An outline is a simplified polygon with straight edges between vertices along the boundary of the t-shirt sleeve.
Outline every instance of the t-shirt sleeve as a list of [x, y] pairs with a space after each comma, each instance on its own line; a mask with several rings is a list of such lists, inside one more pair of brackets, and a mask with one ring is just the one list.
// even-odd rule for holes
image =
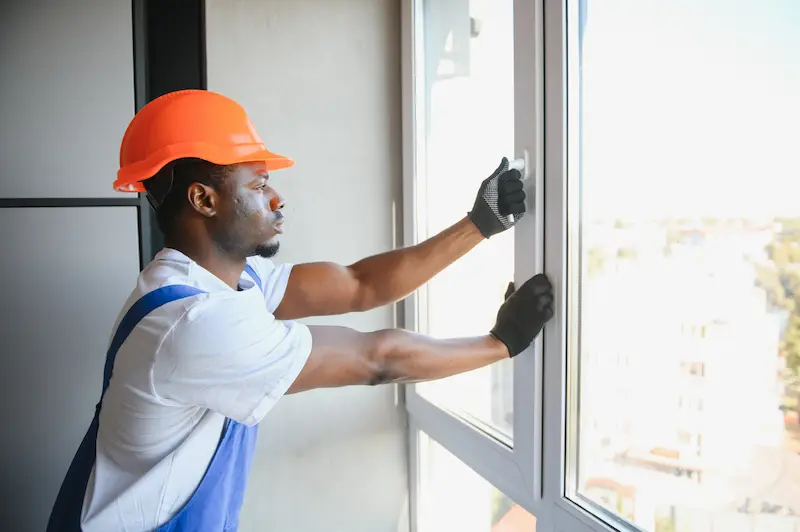
[[276, 265], [271, 260], [257, 256], [246, 259], [262, 280], [264, 296], [268, 311], [272, 313], [276, 310], [285, 295], [293, 265], [289, 263]]
[[310, 332], [304, 324], [276, 320], [264, 307], [258, 296], [248, 298], [244, 304], [239, 293], [213, 296], [192, 306], [168, 333], [157, 352], [153, 372], [153, 385], [155, 393], [166, 404], [192, 405], [206, 408], [248, 425], [256, 425], [286, 392], [302, 370], [311, 351], [312, 342]]

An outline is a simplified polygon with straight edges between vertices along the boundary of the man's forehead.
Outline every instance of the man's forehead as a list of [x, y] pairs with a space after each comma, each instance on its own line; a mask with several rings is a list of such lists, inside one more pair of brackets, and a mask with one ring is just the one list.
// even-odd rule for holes
[[268, 177], [269, 173], [267, 163], [259, 161], [260, 162], [248, 162], [236, 164], [231, 174], [236, 180], [245, 181], [249, 181], [258, 177]]
[[258, 161], [252, 162], [241, 163], [241, 165], [253, 173], [262, 174], [268, 174], [268, 167], [266, 162], [262, 161]]

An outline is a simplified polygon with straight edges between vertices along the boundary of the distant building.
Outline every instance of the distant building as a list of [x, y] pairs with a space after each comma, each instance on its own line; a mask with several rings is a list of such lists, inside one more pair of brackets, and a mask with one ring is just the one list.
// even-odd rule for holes
[[605, 255], [614, 257], [613, 249], [622, 245], [645, 249], [633, 258], [612, 258], [599, 274], [584, 278], [581, 300], [581, 390], [580, 460], [581, 484], [597, 491], [598, 479], [612, 479], [616, 485], [635, 490], [630, 519], [649, 527], [656, 515], [674, 507], [714, 509], [738, 504], [751, 493], [772, 481], [771, 472], [752, 469], [766, 449], [778, 449], [784, 437], [778, 380], [780, 317], [769, 313], [764, 292], [755, 287], [755, 270], [748, 258], [764, 247], [765, 231], [753, 231], [744, 237], [732, 231], [708, 234], [672, 245], [669, 253], [656, 253], [666, 247], [666, 237], [650, 227], [638, 232], [626, 227], [621, 237], [608, 230], [592, 233], [583, 245], [610, 246]]

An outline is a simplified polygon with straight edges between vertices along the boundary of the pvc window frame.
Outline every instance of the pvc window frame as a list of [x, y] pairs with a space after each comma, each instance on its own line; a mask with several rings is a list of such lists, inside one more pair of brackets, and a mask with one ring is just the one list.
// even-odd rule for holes
[[[514, 359], [514, 439], [512, 447], [477, 426], [421, 396], [413, 385], [406, 385], [406, 406], [409, 418], [408, 433], [411, 529], [417, 531], [420, 488], [419, 431], [424, 432], [510, 498], [536, 516], [539, 532], [625, 532], [639, 529], [578, 494], [575, 488], [577, 433], [577, 336], [573, 333], [578, 317], [578, 307], [570, 305], [568, 290], [577, 288], [579, 268], [567, 268], [577, 263], [576, 246], [568, 244], [577, 241], [580, 224], [577, 196], [577, 153], [569, 153], [568, 134], [577, 132], [577, 90], [569, 91], [577, 75], [577, 31], [567, 31], [568, 24], [576, 24], [580, 0], [514, 0], [515, 157], [527, 156], [530, 183], [525, 187], [529, 195], [528, 215], [515, 227], [515, 282], [522, 281], [543, 270], [553, 283], [556, 296], [555, 315], [532, 348]], [[425, 147], [418, 133], [424, 126], [424, 93], [423, 0], [401, 0], [403, 137], [404, 245], [419, 243], [424, 225], [425, 200], [423, 196]], [[424, 317], [425, 288], [407, 299], [403, 308], [406, 327], [417, 330]]]
[[[411, 426], [423, 431], [479, 473], [512, 499], [530, 511], [541, 497], [542, 385], [542, 337], [529, 350], [513, 359], [513, 416], [514, 432], [513, 444], [433, 403], [418, 393], [415, 385], [406, 386], [406, 403]], [[544, 269], [542, 173], [541, 138], [539, 125], [542, 117], [542, 92], [536, 88], [542, 59], [537, 41], [543, 35], [536, 25], [541, 23], [541, 3], [525, 0], [514, 0], [514, 43], [515, 153], [506, 155], [527, 159], [526, 189], [529, 195], [529, 212], [515, 227], [515, 281], [519, 283]], [[423, 134], [425, 119], [423, 0], [402, 0], [402, 28], [404, 187], [404, 245], [413, 245], [425, 238], [420, 229], [425, 227], [424, 167], [425, 149]], [[424, 313], [426, 293], [424, 287], [404, 302], [405, 326], [418, 330], [425, 319]], [[410, 430], [412, 455], [417, 452], [417, 430]], [[413, 464], [418, 461], [412, 456], [412, 487], [418, 479]]]

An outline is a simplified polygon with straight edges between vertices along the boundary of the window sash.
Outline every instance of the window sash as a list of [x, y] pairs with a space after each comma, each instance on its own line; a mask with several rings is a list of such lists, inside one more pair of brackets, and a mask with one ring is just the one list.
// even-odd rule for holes
[[[413, 423], [486, 478], [503, 492], [530, 511], [540, 496], [541, 422], [542, 341], [540, 337], [531, 351], [515, 358], [513, 363], [514, 409], [514, 434], [512, 446], [466, 422], [459, 416], [433, 403], [418, 393], [415, 385], [406, 385], [406, 406]], [[541, 46], [535, 46], [543, 33], [536, 28], [541, 19], [541, 3], [537, 1], [514, 0], [515, 49], [514, 57], [515, 107], [515, 153], [507, 156], [522, 157], [527, 153], [529, 178], [525, 186], [537, 208], [515, 226], [515, 282], [522, 282], [543, 269], [542, 208], [543, 197], [533, 189], [541, 190], [542, 158], [534, 156], [541, 153], [540, 122], [542, 102], [538, 71], [541, 67]], [[402, 23], [404, 206], [404, 245], [414, 245], [423, 237], [420, 228], [425, 227], [425, 196], [419, 192], [425, 189], [425, 141], [419, 134], [424, 127], [424, 37], [422, 0], [402, 0]], [[404, 325], [417, 331], [425, 321], [426, 291], [424, 287], [404, 302]]]
[[[567, 195], [567, 97], [575, 98], [567, 92], [567, 15], [576, 17], [579, 0], [514, 0], [515, 52], [515, 157], [527, 154], [530, 182], [526, 187], [535, 208], [515, 227], [515, 281], [520, 283], [539, 271], [546, 271], [556, 291], [556, 313], [530, 351], [514, 359], [514, 441], [512, 447], [420, 395], [413, 385], [406, 385], [406, 406], [409, 416], [410, 528], [416, 531], [420, 477], [418, 431], [423, 431], [536, 517], [539, 530], [561, 532], [609, 532], [636, 529], [586, 499], [567, 490], [567, 447], [576, 428], [576, 416], [567, 417], [568, 398], [576, 397], [577, 390], [568, 388], [567, 372], [576, 365], [567, 362], [567, 322], [577, 323], [577, 308], [567, 308], [568, 230], [575, 231], [577, 226], [567, 215], [577, 215], [575, 199]], [[424, 94], [422, 0], [402, 0], [402, 55], [404, 246], [418, 243], [425, 223], [424, 172], [425, 142], [417, 142], [417, 129], [425, 123], [424, 102], [417, 102], [417, 94]], [[404, 327], [417, 330], [426, 318], [424, 314], [426, 293], [423, 288], [403, 302]]]
[[579, 268], [568, 269], [569, 264], [577, 264], [579, 249], [575, 246], [569, 246], [567, 241], [577, 241], [580, 215], [578, 196], [569, 192], [575, 191], [576, 176], [567, 174], [569, 167], [577, 168], [579, 154], [569, 152], [569, 134], [579, 134], [578, 114], [568, 112], [579, 104], [579, 92], [568, 90], [568, 78], [577, 78], [577, 34], [568, 31], [568, 24], [578, 20], [578, 10], [583, 0], [538, 0], [543, 3], [544, 53], [543, 84], [545, 117], [544, 126], [545, 233], [544, 238], [546, 252], [544, 268], [555, 288], [555, 316], [546, 329], [544, 356], [545, 361], [543, 391], [546, 407], [543, 413], [543, 496], [536, 516], [544, 530], [560, 532], [606, 532], [639, 530], [581, 495], [568, 483], [576, 477], [577, 435], [578, 423], [577, 334], [571, 334], [570, 328], [578, 325], [578, 307], [569, 305], [568, 288], [578, 286], [578, 279], [567, 276], [580, 274]]

